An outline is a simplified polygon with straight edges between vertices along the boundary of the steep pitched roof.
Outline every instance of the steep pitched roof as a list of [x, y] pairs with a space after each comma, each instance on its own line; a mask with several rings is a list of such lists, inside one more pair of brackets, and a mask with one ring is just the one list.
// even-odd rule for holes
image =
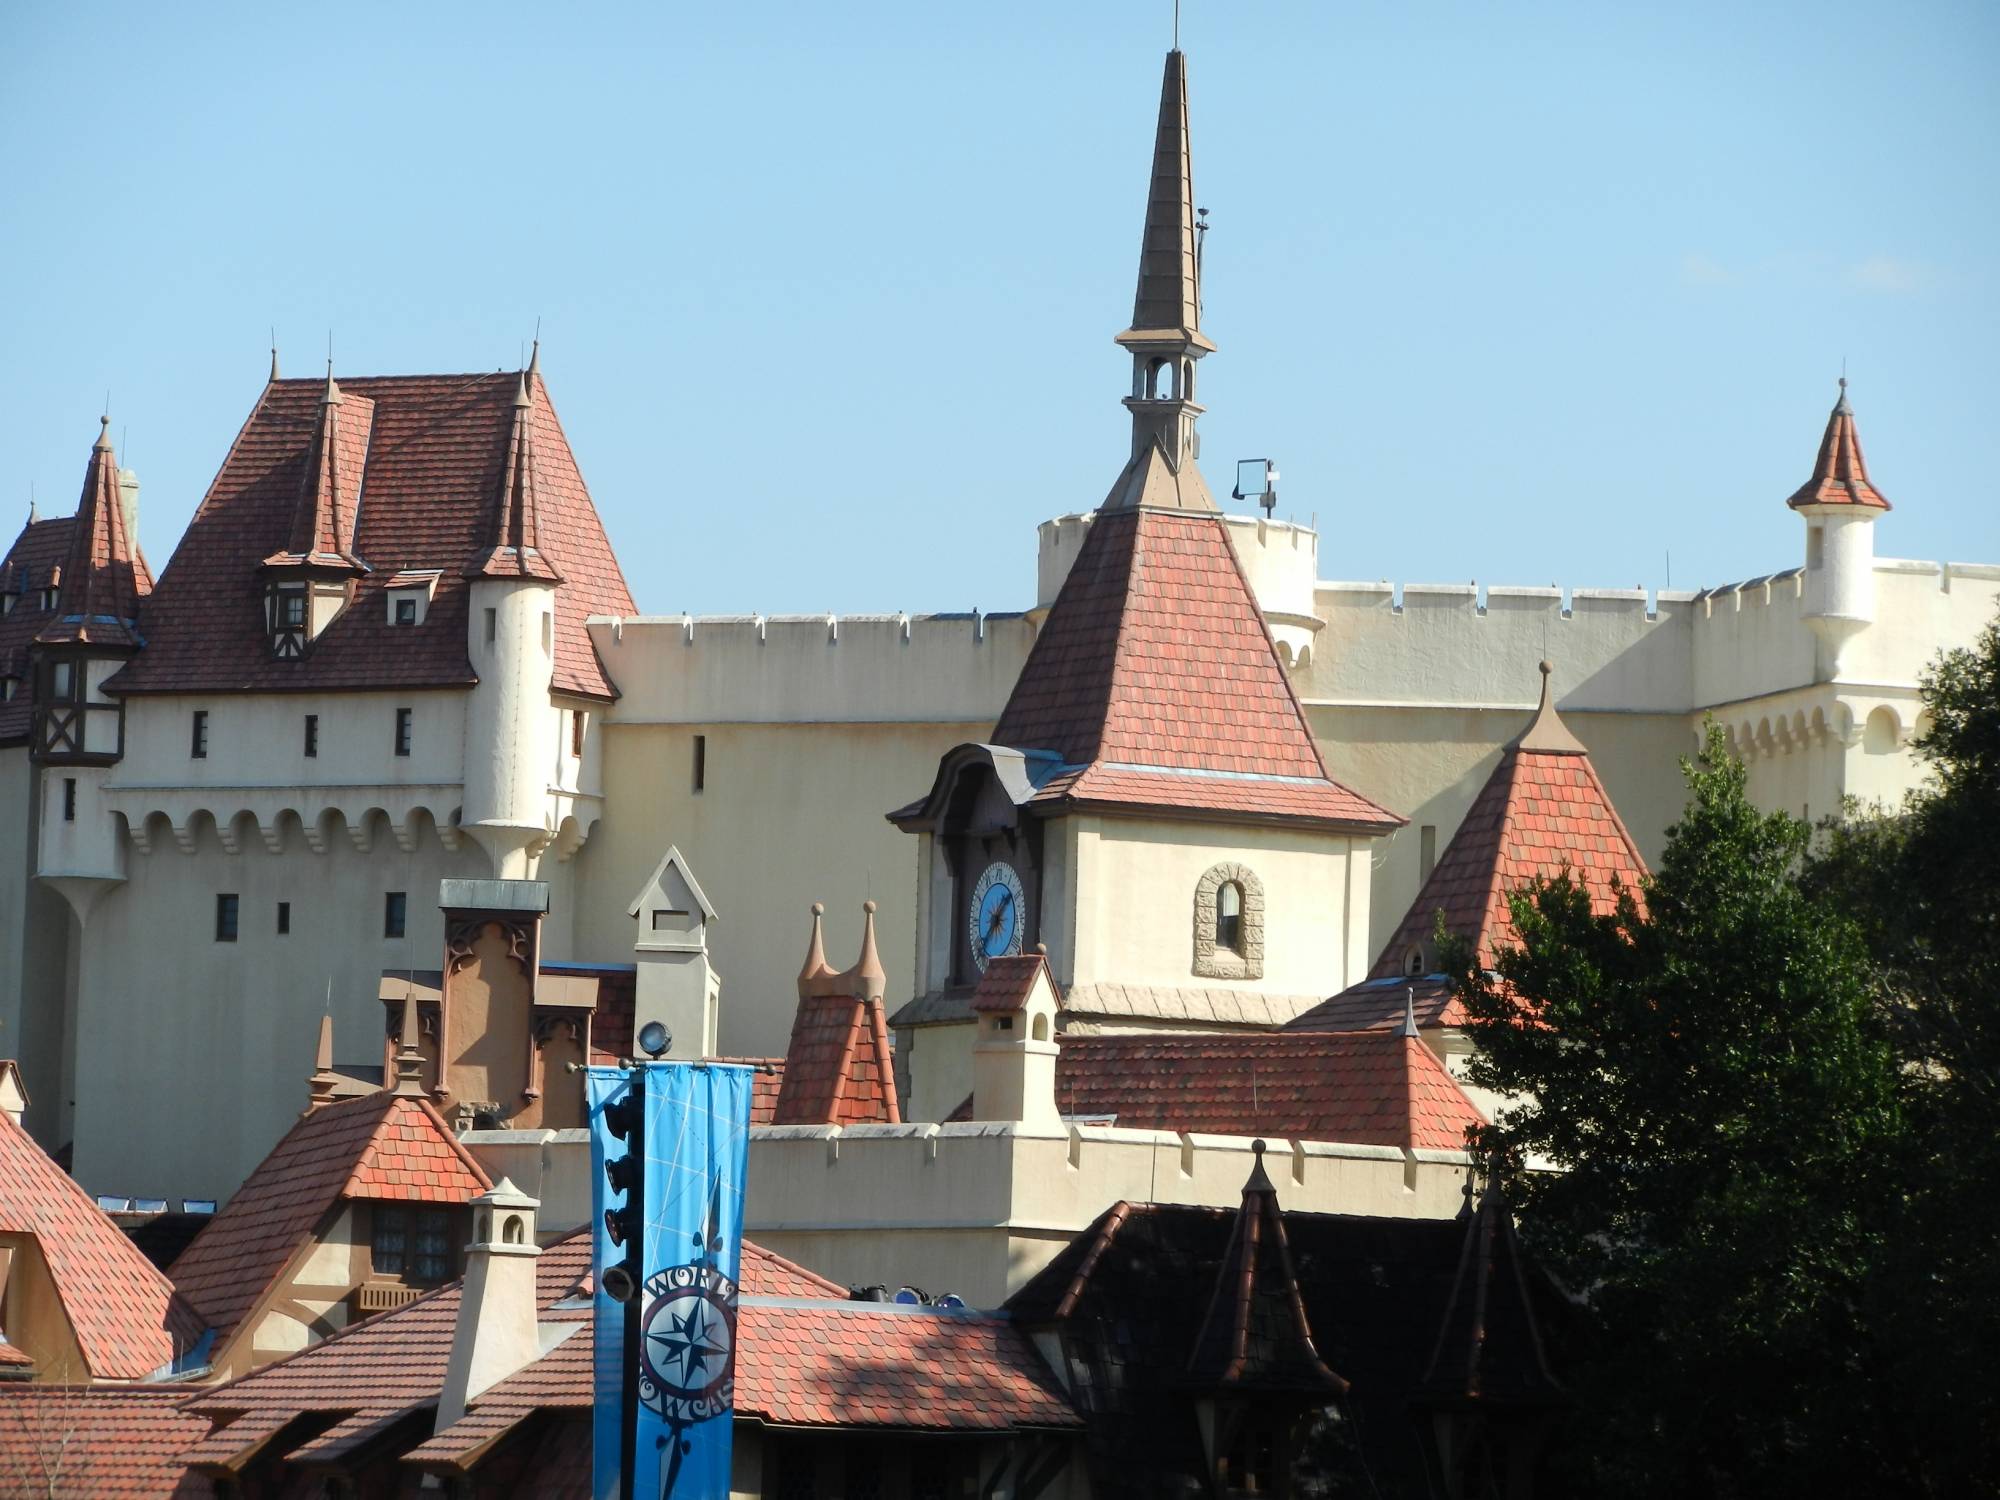
[[[1187, 1376], [1213, 1300], [1200, 1294], [1220, 1281], [1241, 1215], [1226, 1209], [1180, 1205], [1119, 1203], [1106, 1212], [1010, 1298], [1006, 1307], [1018, 1324], [1057, 1335], [1075, 1378], [1074, 1399], [1085, 1415], [1093, 1494], [1101, 1500], [1147, 1500], [1186, 1489], [1185, 1479], [1207, 1472], [1192, 1401], [1203, 1393]], [[1306, 1325], [1322, 1363], [1348, 1382], [1347, 1405], [1367, 1470], [1384, 1493], [1428, 1493], [1432, 1482], [1409, 1424], [1411, 1403], [1432, 1392], [1427, 1377], [1464, 1263], [1467, 1222], [1285, 1212], [1281, 1217]], [[1522, 1278], [1494, 1276], [1488, 1281], [1490, 1326], [1531, 1324], [1536, 1311]], [[1510, 1342], [1496, 1354], [1495, 1390], [1505, 1387], [1501, 1366], [1519, 1358], [1520, 1344]]]
[[96, 1500], [194, 1500], [211, 1494], [208, 1484], [187, 1472], [180, 1455], [207, 1430], [208, 1421], [180, 1406], [188, 1393], [185, 1386], [68, 1386], [39, 1384], [0, 1386], [0, 1494], [89, 1496]]
[[88, 1370], [73, 1374], [99, 1380], [137, 1380], [161, 1369], [194, 1346], [204, 1323], [79, 1185], [51, 1160], [11, 1116], [0, 1112], [0, 1232], [33, 1237]]
[[1320, 1393], [1329, 1398], [1345, 1393], [1348, 1382], [1327, 1368], [1316, 1349], [1288, 1245], [1277, 1193], [1264, 1169], [1262, 1140], [1255, 1143], [1253, 1165], [1186, 1369], [1188, 1381], [1205, 1390]]
[[530, 372], [524, 371], [514, 401], [507, 459], [488, 545], [475, 552], [466, 567], [467, 576], [533, 578], [560, 583], [561, 576], [539, 547], [538, 484], [535, 445], [535, 405], [529, 391]]
[[109, 416], [105, 416], [91, 455], [61, 570], [61, 595], [55, 615], [35, 638], [40, 642], [52, 644], [76, 643], [128, 648], [140, 645], [136, 625], [142, 573], [135, 540], [127, 534], [115, 456], [108, 435]]
[[366, 570], [353, 552], [356, 511], [375, 405], [364, 396], [346, 397], [333, 377], [330, 366], [320, 393], [285, 545], [264, 560], [266, 568], [312, 567], [357, 574]]
[[[0, 595], [13, 599], [12, 606], [0, 615], [0, 675], [19, 679], [14, 697], [0, 700], [0, 746], [25, 743], [32, 729], [34, 681], [28, 649], [42, 630], [58, 619], [60, 611], [43, 607], [43, 590], [59, 582], [76, 525], [75, 516], [29, 520], [0, 563]], [[135, 548], [132, 557], [135, 591], [142, 600], [151, 590], [152, 579], [143, 556]]]
[[[117, 692], [338, 690], [467, 686], [477, 679], [468, 656], [469, 557], [492, 542], [513, 448], [519, 375], [501, 374], [354, 378], [341, 383], [337, 506], [353, 510], [351, 549], [371, 571], [357, 579], [357, 596], [300, 661], [271, 660], [257, 604], [264, 560], [287, 550], [315, 436], [324, 380], [273, 381], [260, 395], [145, 609], [146, 648], [112, 680]], [[591, 613], [633, 613], [633, 602], [543, 382], [531, 377], [537, 549], [564, 580], [555, 590], [554, 690], [604, 698], [616, 696], [583, 627]], [[419, 626], [390, 624], [382, 592], [399, 569], [441, 569], [426, 617]], [[371, 410], [364, 434], [356, 414]]]
[[218, 1346], [226, 1341], [336, 1202], [347, 1199], [464, 1203], [491, 1186], [491, 1181], [428, 1102], [382, 1091], [320, 1105], [299, 1119], [176, 1262], [171, 1271], [176, 1286], [217, 1332]]
[[1394, 1033], [1161, 1033], [1065, 1034], [1057, 1060], [1056, 1095], [1059, 1111], [1072, 1116], [1110, 1116], [1120, 1126], [1446, 1150], [1463, 1148], [1467, 1129], [1484, 1117], [1422, 1041]]
[[1403, 821], [1330, 779], [1219, 515], [1132, 508], [1098, 513], [993, 732], [994, 743], [1060, 756], [1063, 768], [1040, 786], [1032, 799], [1038, 804], [1105, 804], [1215, 816], [1313, 822], [1376, 834]]
[[1488, 1185], [1475, 1212], [1464, 1219], [1465, 1239], [1451, 1293], [1423, 1378], [1423, 1395], [1436, 1402], [1453, 1404], [1482, 1400], [1551, 1404], [1562, 1400], [1562, 1391], [1550, 1371], [1528, 1293], [1525, 1262], [1512, 1219], [1496, 1187]]
[[814, 903], [808, 954], [797, 981], [799, 1000], [770, 1124], [899, 1123], [901, 1118], [882, 997], [886, 978], [879, 959], [874, 932], [875, 902], [865, 902], [862, 952], [854, 967], [836, 974], [824, 957], [821, 904]]
[[1465, 1011], [1446, 986], [1405, 978], [1411, 951], [1422, 951], [1426, 972], [1436, 964], [1432, 941], [1440, 912], [1447, 931], [1473, 942], [1481, 964], [1490, 966], [1500, 948], [1518, 941], [1508, 901], [1510, 893], [1566, 869], [1588, 892], [1594, 911], [1613, 910], [1617, 886], [1637, 893], [1649, 870], [1600, 781], [1586, 751], [1562, 723], [1553, 706], [1549, 663], [1543, 663], [1542, 702], [1528, 728], [1508, 747], [1364, 982], [1289, 1023], [1296, 1030], [1344, 1030], [1356, 1024], [1384, 1025], [1401, 1016], [1404, 983], [1419, 985], [1420, 1025], [1463, 1025]]
[[1787, 504], [1792, 507], [1832, 504], [1860, 506], [1888, 511], [1891, 503], [1875, 489], [1868, 474], [1851, 406], [1846, 392], [1847, 382], [1844, 376], [1840, 379], [1840, 394], [1827, 422], [1811, 478], [1788, 498]]

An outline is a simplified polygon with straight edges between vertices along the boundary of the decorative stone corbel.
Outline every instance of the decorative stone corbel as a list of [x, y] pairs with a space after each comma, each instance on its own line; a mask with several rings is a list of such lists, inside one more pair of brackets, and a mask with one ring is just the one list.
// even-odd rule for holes
[[173, 836], [178, 847], [183, 854], [192, 855], [197, 852], [199, 845], [199, 828], [191, 821], [186, 824], [173, 824]]

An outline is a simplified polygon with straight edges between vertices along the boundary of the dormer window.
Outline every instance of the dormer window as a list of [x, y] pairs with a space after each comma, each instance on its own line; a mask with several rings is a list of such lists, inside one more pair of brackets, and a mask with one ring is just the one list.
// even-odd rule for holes
[[56, 587], [50, 586], [43, 590], [41, 596], [41, 608], [51, 612], [57, 608], [61, 591]]
[[278, 604], [278, 621], [280, 629], [293, 630], [302, 630], [306, 622], [306, 597], [303, 588], [285, 589], [280, 594]]
[[1422, 976], [1426, 971], [1422, 946], [1412, 946], [1405, 955], [1404, 972], [1406, 977]]
[[406, 570], [394, 574], [386, 583], [387, 621], [396, 626], [420, 626], [425, 620], [440, 574], [438, 570]]
[[309, 584], [303, 580], [267, 584], [265, 606], [267, 627], [273, 656], [282, 659], [297, 659], [303, 657], [311, 636], [312, 599]]

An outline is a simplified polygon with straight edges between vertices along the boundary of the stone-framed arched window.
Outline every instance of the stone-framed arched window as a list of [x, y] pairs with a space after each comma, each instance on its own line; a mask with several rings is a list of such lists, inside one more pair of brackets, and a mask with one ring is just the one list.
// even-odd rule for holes
[[1195, 893], [1193, 921], [1193, 972], [1196, 976], [1238, 980], [1262, 978], [1264, 962], [1264, 894], [1261, 882], [1249, 867], [1229, 861], [1213, 866], [1200, 877]]

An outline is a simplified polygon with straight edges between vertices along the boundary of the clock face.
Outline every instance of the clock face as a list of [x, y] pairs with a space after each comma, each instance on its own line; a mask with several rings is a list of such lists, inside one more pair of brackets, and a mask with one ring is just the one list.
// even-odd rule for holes
[[1023, 887], [1017, 873], [1006, 862], [995, 862], [980, 875], [972, 890], [968, 913], [971, 951], [982, 972], [993, 957], [1021, 952], [1024, 937], [1025, 913]]

